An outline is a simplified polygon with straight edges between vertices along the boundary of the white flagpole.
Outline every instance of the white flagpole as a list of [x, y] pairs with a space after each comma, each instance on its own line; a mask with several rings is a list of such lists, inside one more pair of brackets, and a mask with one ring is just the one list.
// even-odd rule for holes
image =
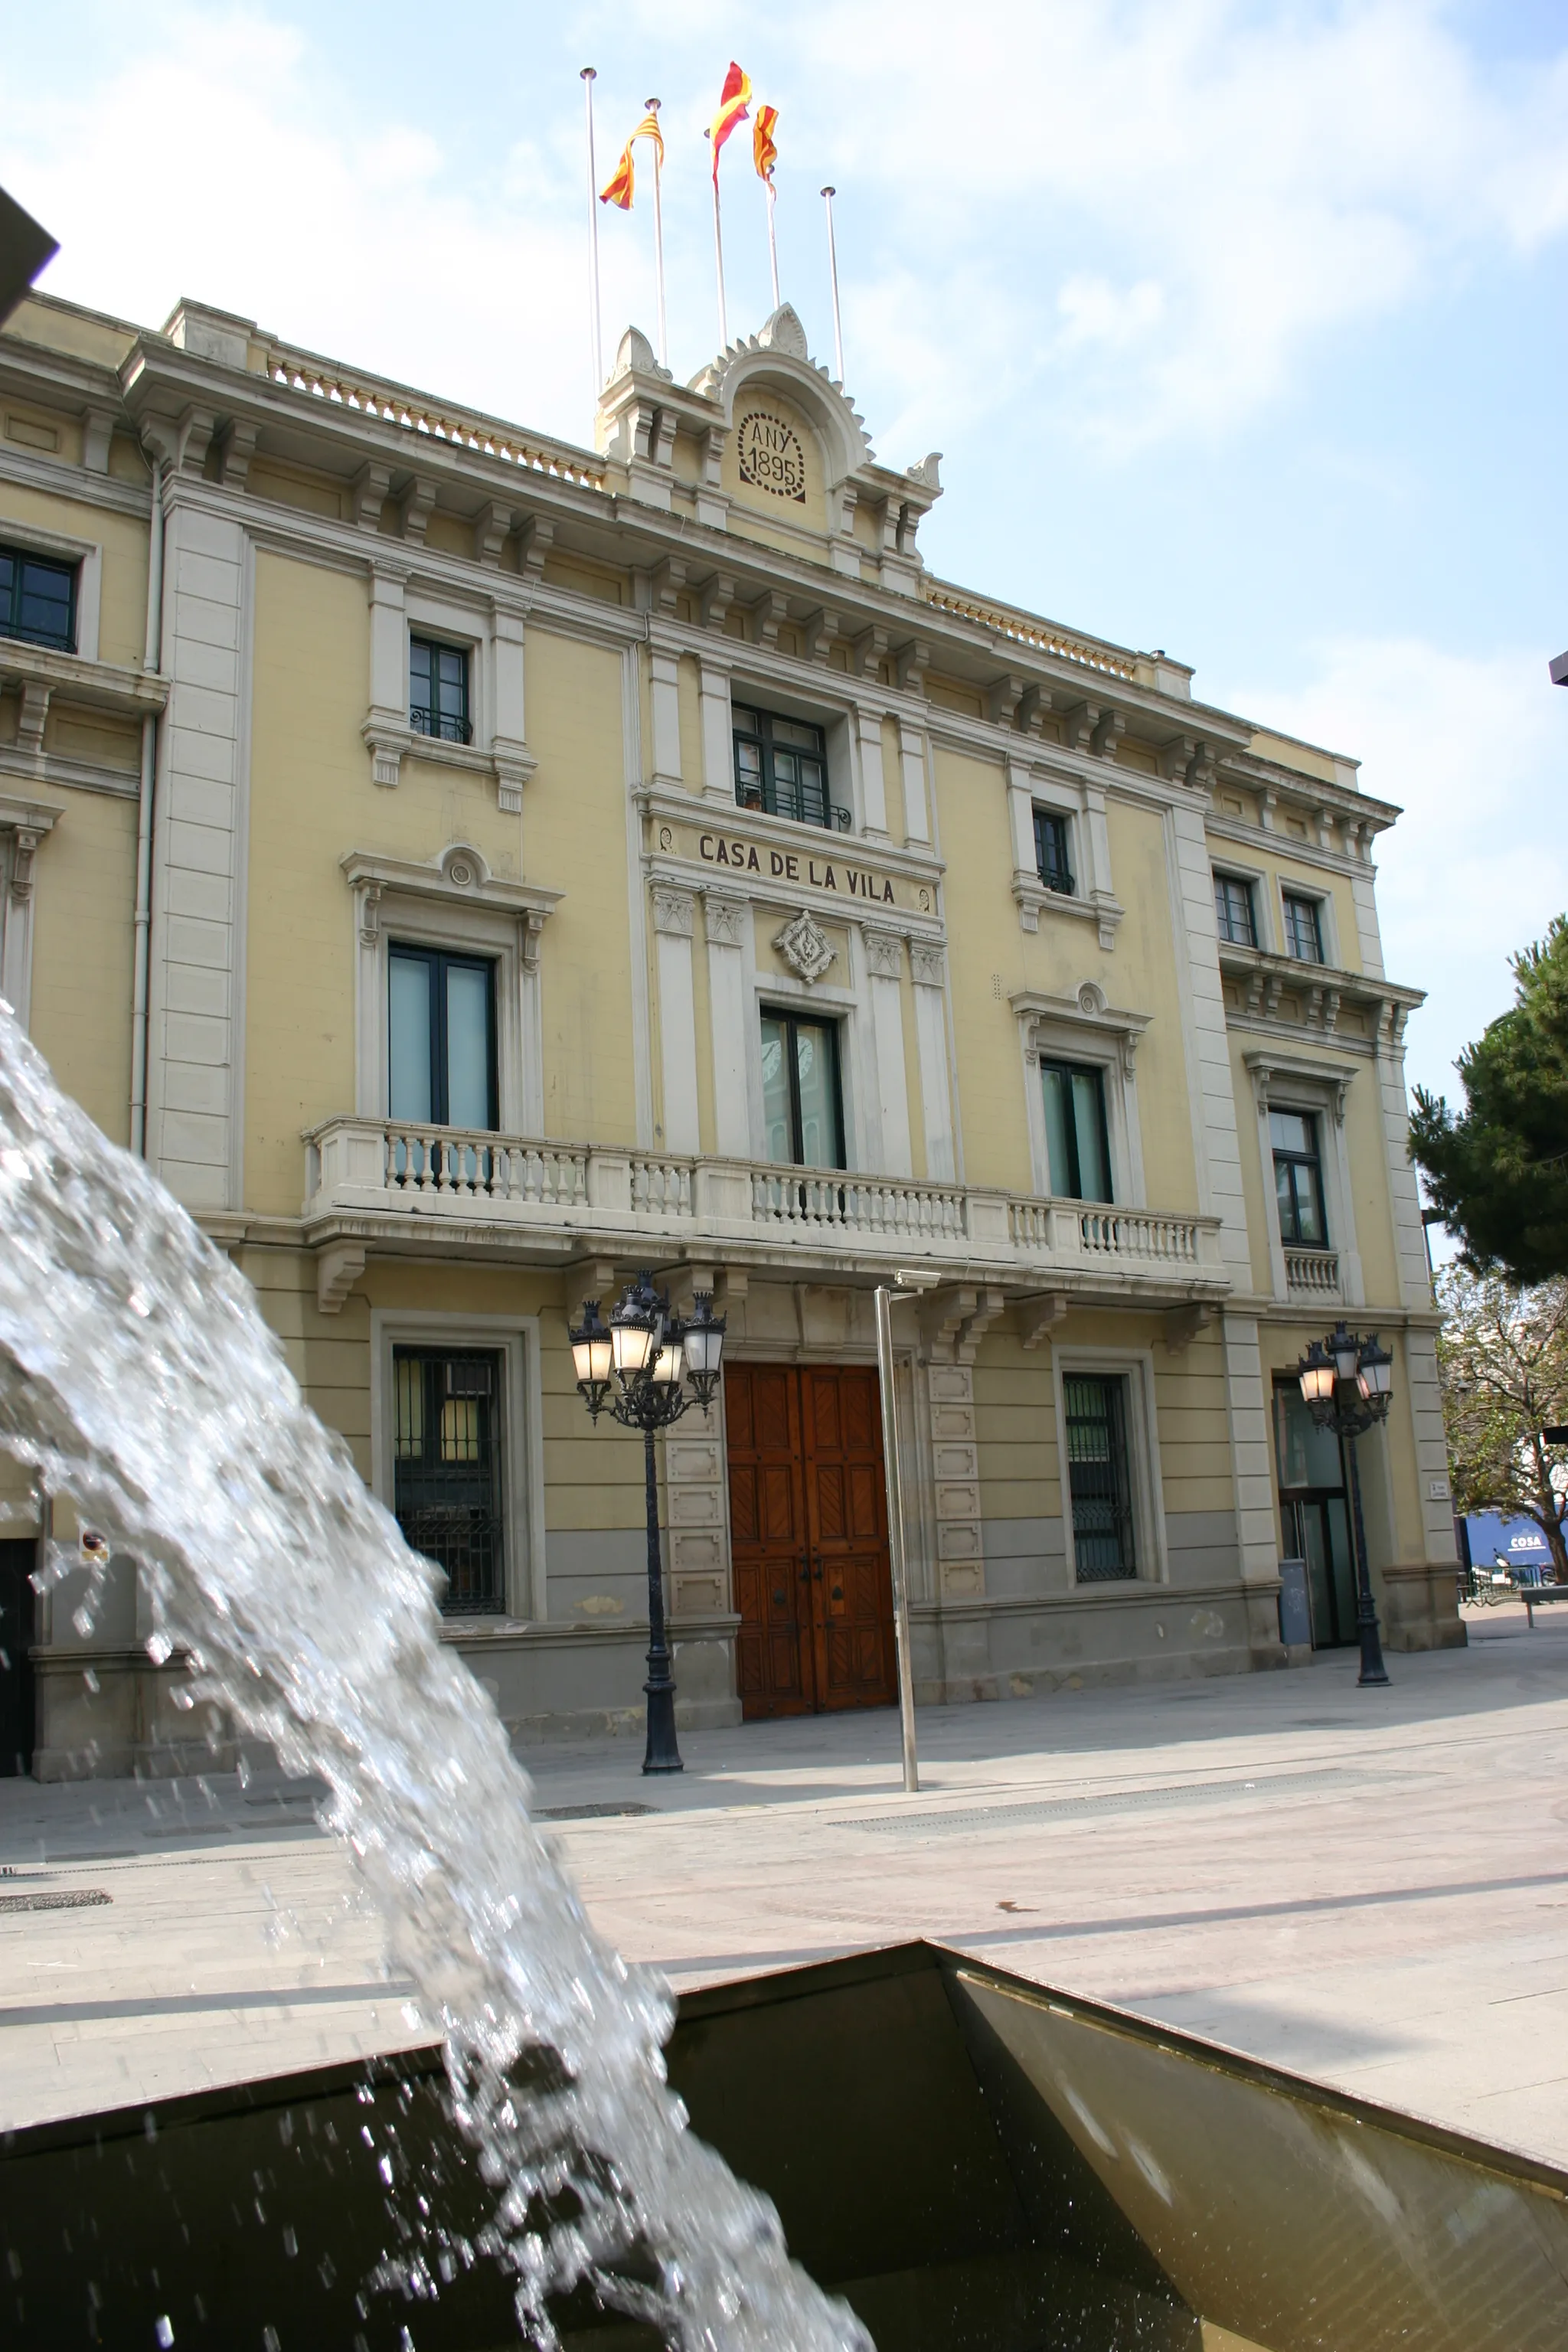
[[832, 203], [837, 189], [831, 184], [823, 187], [820, 192], [825, 201], [826, 215], [834, 325], [836, 358], [838, 383], [842, 388], [845, 376], [839, 298]]
[[[721, 353], [727, 349], [728, 343], [718, 175], [715, 156], [712, 179], [713, 215]], [[711, 131], [703, 134], [711, 140]]]
[[597, 71], [591, 66], [580, 70], [585, 91], [586, 115], [591, 272], [591, 349], [593, 377], [592, 396], [595, 410], [603, 386], [602, 334], [597, 227], [597, 196], [593, 104], [593, 86]]
[[781, 307], [781, 301], [774, 215], [776, 191], [771, 176], [765, 182], [768, 213], [768, 226], [773, 308], [775, 311]]
[[[661, 367], [668, 367], [667, 330], [661, 206], [661, 172], [658, 143], [654, 143], [654, 210], [658, 330], [658, 357]], [[645, 100], [646, 110], [657, 120], [661, 102], [657, 97]]]

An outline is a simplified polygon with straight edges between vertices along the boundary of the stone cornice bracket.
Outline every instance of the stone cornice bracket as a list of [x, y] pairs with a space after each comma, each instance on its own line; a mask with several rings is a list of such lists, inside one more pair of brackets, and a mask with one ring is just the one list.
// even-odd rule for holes
[[374, 947], [379, 935], [380, 908], [384, 886], [380, 880], [366, 880], [360, 887], [360, 941], [367, 947]]
[[348, 487], [349, 519], [357, 528], [374, 532], [378, 530], [384, 505], [391, 493], [392, 467], [376, 461], [368, 461], [360, 467]]
[[16, 740], [18, 750], [26, 755], [41, 761], [44, 749], [44, 736], [51, 694], [51, 682], [38, 677], [27, 677], [22, 685]]
[[10, 897], [19, 904], [25, 904], [32, 895], [34, 858], [44, 836], [42, 830], [20, 825], [15, 828], [13, 837], [13, 855], [9, 886]]
[[1101, 713], [1099, 706], [1087, 700], [1074, 703], [1060, 713], [1061, 740], [1065, 748], [1074, 752], [1082, 751], [1089, 743], [1100, 720]]
[[1049, 689], [1036, 682], [1031, 682], [1025, 687], [1014, 717], [1015, 727], [1019, 733], [1036, 740], [1041, 739], [1044, 719], [1052, 708], [1052, 697]]
[[917, 1312], [920, 1330], [930, 1360], [955, 1362], [955, 1349], [965, 1323], [976, 1312], [979, 1293], [972, 1287], [943, 1287], [923, 1295]]
[[1310, 1087], [1329, 1099], [1336, 1124], [1343, 1125], [1349, 1088], [1356, 1074], [1355, 1066], [1317, 1062], [1306, 1057], [1265, 1049], [1247, 1052], [1242, 1056], [1251, 1077], [1259, 1114], [1268, 1114], [1276, 1081]]
[[1026, 1350], [1036, 1349], [1068, 1315], [1069, 1302], [1068, 1295], [1061, 1291], [1053, 1291], [1024, 1301], [1016, 1307], [1022, 1347]]
[[108, 474], [110, 447], [117, 418], [113, 409], [90, 404], [82, 411], [82, 463], [85, 470], [101, 475]]
[[652, 890], [654, 926], [656, 932], [689, 939], [695, 935], [695, 897], [690, 891], [660, 885]]
[[400, 496], [401, 531], [405, 541], [416, 545], [424, 545], [428, 520], [435, 505], [436, 487], [433, 481], [415, 474], [410, 479]]
[[1216, 1310], [1212, 1302], [1196, 1301], [1167, 1309], [1163, 1317], [1164, 1348], [1173, 1356], [1184, 1353], [1199, 1332], [1210, 1327], [1216, 1318]]
[[204, 470], [216, 424], [216, 415], [213, 411], [191, 405], [183, 412], [174, 436], [174, 464], [176, 471], [200, 477]]
[[1114, 950], [1116, 930], [1125, 917], [1125, 908], [1110, 893], [1095, 889], [1090, 898], [1096, 922], [1099, 945], [1107, 952]]
[[242, 492], [246, 489], [249, 466], [257, 446], [259, 429], [256, 422], [229, 418], [223, 421], [218, 427], [219, 478], [225, 488]]
[[815, 667], [826, 669], [828, 666], [831, 650], [838, 636], [839, 624], [837, 614], [820, 607], [807, 617], [802, 631], [805, 657]]
[[474, 561], [493, 569], [499, 569], [501, 551], [516, 523], [515, 510], [509, 505], [491, 500], [485, 502], [472, 520]]
[[498, 806], [503, 814], [521, 814], [524, 788], [537, 771], [538, 761], [524, 743], [511, 739], [496, 738], [491, 744], [491, 759], [497, 787]]
[[1186, 735], [1178, 735], [1166, 740], [1158, 750], [1157, 761], [1160, 773], [1167, 782], [1182, 782], [1196, 755], [1197, 746], [1194, 739]]
[[850, 641], [851, 657], [855, 672], [858, 676], [879, 677], [880, 665], [889, 654], [889, 631], [881, 625], [873, 625], [858, 634]]
[[341, 1314], [344, 1302], [364, 1270], [367, 1250], [363, 1243], [339, 1242], [323, 1246], [317, 1254], [318, 1309], [324, 1315]]
[[911, 637], [896, 648], [894, 653], [895, 673], [900, 690], [916, 696], [923, 696], [925, 673], [930, 665], [931, 648], [929, 642]]
[[734, 576], [716, 571], [702, 584], [697, 594], [699, 619], [703, 629], [715, 634], [723, 634], [728, 617], [736, 597], [737, 584]]
[[1095, 756], [1106, 760], [1115, 760], [1117, 744], [1126, 732], [1126, 720], [1123, 715], [1115, 711], [1102, 711], [1093, 730], [1090, 747]]
[[555, 535], [555, 527], [552, 521], [535, 516], [528, 519], [521, 528], [520, 567], [521, 576], [529, 584], [537, 585], [541, 580], [544, 565], [552, 551]]
[[361, 736], [372, 756], [372, 783], [384, 789], [396, 789], [400, 782], [401, 759], [410, 739], [409, 730], [403, 724], [387, 722], [373, 715], [362, 724]]
[[1015, 717], [1025, 694], [1025, 682], [1016, 675], [1006, 674], [994, 680], [985, 690], [987, 715], [992, 724], [1009, 729], [1015, 725]]
[[651, 613], [668, 619], [677, 618], [677, 599], [689, 589], [689, 569], [683, 558], [672, 556], [665, 559], [647, 575]]
[[768, 590], [750, 606], [752, 642], [769, 652], [776, 651], [779, 630], [787, 616], [788, 599], [781, 591]]

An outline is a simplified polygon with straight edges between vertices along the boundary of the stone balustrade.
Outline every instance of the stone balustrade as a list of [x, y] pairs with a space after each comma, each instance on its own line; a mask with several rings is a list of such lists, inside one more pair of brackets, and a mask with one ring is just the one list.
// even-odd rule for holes
[[1341, 1295], [1341, 1273], [1338, 1255], [1335, 1251], [1316, 1248], [1303, 1249], [1286, 1247], [1284, 1254], [1288, 1292], [1293, 1297], [1318, 1297], [1337, 1300]]
[[693, 1244], [810, 1253], [818, 1259], [948, 1261], [954, 1270], [1018, 1281], [1066, 1272], [1221, 1291], [1227, 1287], [1215, 1218], [1013, 1195], [983, 1188], [926, 1183], [850, 1171], [815, 1171], [740, 1160], [680, 1157], [451, 1129], [414, 1122], [337, 1118], [308, 1132], [305, 1223], [320, 1232], [331, 1220], [403, 1215], [509, 1231], [558, 1244], [602, 1237], [606, 1247], [655, 1239], [689, 1252]]

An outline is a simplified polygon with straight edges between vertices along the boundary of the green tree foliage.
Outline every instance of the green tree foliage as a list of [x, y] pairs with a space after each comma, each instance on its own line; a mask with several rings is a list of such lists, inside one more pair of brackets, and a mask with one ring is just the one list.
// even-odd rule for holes
[[1521, 1290], [1495, 1276], [1478, 1276], [1455, 1265], [1438, 1276], [1437, 1292], [1445, 1320], [1436, 1346], [1455, 1507], [1463, 1514], [1488, 1510], [1532, 1520], [1551, 1548], [1557, 1580], [1568, 1581], [1568, 1551], [1561, 1519], [1568, 1489], [1568, 1447], [1546, 1445], [1540, 1435], [1543, 1427], [1568, 1423], [1568, 1278]]
[[1417, 1088], [1411, 1125], [1411, 1156], [1424, 1174], [1431, 1202], [1460, 1241], [1464, 1261], [1474, 1272], [1500, 1272], [1517, 1285], [1540, 1283], [1568, 1273], [1568, 919], [1555, 918], [1546, 939], [1513, 959], [1517, 1003], [1467, 1049], [1457, 1066], [1468, 1097], [1465, 1114], [1455, 1118], [1445, 1101]]

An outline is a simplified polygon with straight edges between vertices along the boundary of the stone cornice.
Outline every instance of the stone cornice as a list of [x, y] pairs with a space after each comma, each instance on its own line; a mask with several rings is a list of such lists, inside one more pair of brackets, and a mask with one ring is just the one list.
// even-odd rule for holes
[[[841, 861], [879, 866], [917, 884], [939, 883], [946, 869], [945, 862], [932, 851], [892, 843], [891, 839], [855, 833], [840, 834], [769, 815], [766, 812], [743, 808], [730, 800], [715, 801], [704, 795], [646, 782], [634, 787], [634, 797], [652, 821], [664, 820], [782, 850], [798, 856], [829, 855]], [[727, 887], [742, 888], [740, 881]]]
[[0, 481], [80, 504], [149, 521], [152, 509], [151, 486], [142, 487], [41, 454], [26, 453], [0, 445]]

